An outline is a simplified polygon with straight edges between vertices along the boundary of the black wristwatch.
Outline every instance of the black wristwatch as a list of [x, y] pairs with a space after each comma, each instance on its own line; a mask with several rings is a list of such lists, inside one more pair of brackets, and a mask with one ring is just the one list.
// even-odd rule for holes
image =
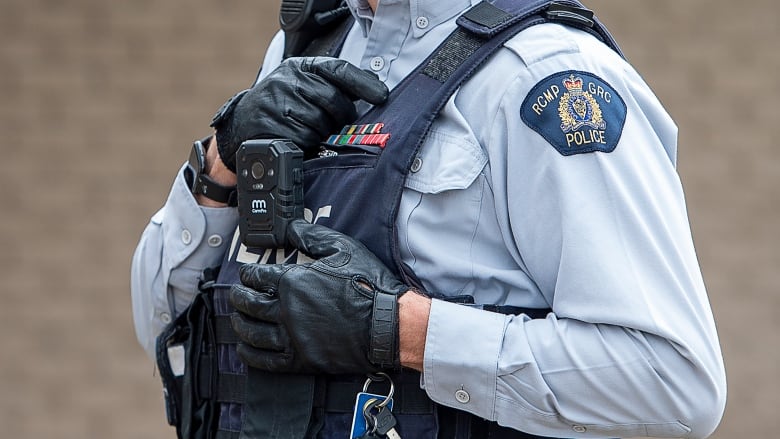
[[205, 173], [206, 157], [206, 149], [211, 137], [207, 137], [203, 139], [195, 141], [192, 148], [187, 165], [184, 171], [184, 176], [188, 186], [194, 195], [202, 195], [217, 202], [224, 203], [232, 207], [236, 207], [238, 199], [236, 186], [225, 186], [216, 182]]

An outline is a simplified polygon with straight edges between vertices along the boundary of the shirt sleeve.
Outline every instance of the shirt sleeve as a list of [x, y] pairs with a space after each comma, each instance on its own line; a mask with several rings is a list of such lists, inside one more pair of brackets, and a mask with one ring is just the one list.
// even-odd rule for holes
[[[532, 434], [561, 437], [707, 437], [718, 424], [725, 405], [725, 375], [715, 326], [692, 242], [682, 188], [675, 169], [676, 127], [641, 78], [617, 55], [590, 37], [580, 37], [578, 50], [559, 51], [550, 56], [539, 56], [539, 47], [556, 47], [554, 41], [537, 41], [532, 49], [516, 48], [524, 63], [517, 78], [506, 88], [486, 138], [495, 204], [507, 246], [516, 249], [528, 274], [554, 311], [545, 319], [531, 319], [524, 315], [507, 316], [433, 300], [425, 349], [424, 384], [429, 395], [438, 402]], [[564, 154], [522, 118], [522, 106], [536, 85], [559, 73], [581, 71], [602, 79], [627, 105], [619, 142], [613, 150]], [[549, 133], [562, 128], [550, 125]]]
[[[212, 208], [199, 206], [188, 189], [181, 169], [176, 177], [166, 203], [151, 219], [140, 239], [132, 259], [131, 274], [131, 291], [135, 330], [139, 342], [147, 353], [153, 358], [156, 338], [166, 325], [187, 307], [197, 292], [198, 281], [203, 269], [218, 265], [227, 249], [235, 238], [238, 217], [236, 208]], [[260, 81], [281, 62], [284, 44], [284, 34], [280, 30], [271, 41], [255, 83]]]
[[135, 329], [139, 342], [150, 357], [154, 358], [155, 340], [164, 327], [187, 307], [197, 292], [198, 281], [203, 269], [218, 265], [231, 241], [237, 224], [237, 212], [235, 208], [211, 208], [198, 205], [186, 184], [182, 168], [175, 180], [165, 205], [152, 217], [141, 237], [133, 256], [131, 270], [131, 291]]

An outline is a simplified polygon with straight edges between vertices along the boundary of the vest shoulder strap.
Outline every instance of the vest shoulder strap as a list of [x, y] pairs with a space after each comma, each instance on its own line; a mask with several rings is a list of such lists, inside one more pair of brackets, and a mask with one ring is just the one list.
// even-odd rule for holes
[[[546, 22], [558, 22], [583, 28], [593, 32], [614, 49], [619, 51], [606, 31], [589, 11], [577, 1], [553, 2], [546, 0], [496, 0], [475, 5], [457, 19], [457, 28], [412, 72], [394, 87], [385, 103], [374, 107], [360, 117], [354, 124], [365, 125], [381, 123], [383, 133], [391, 133], [384, 150], [394, 152], [381, 154], [375, 169], [382, 186], [397, 189], [382, 191], [381, 200], [377, 200], [374, 191], [366, 195], [367, 200], [338, 206], [339, 217], [358, 218], [372, 225], [370, 229], [347, 225], [348, 220], [332, 219], [331, 224], [338, 230], [340, 226], [365, 243], [380, 259], [406, 278], [410, 278], [402, 263], [394, 232], [378, 237], [373, 230], [395, 230], [395, 220], [405, 179], [434, 120], [458, 88], [472, 77], [510, 39], [528, 27]], [[377, 204], [391, 208], [389, 212], [381, 211], [371, 212], [371, 221], [362, 219], [367, 214], [363, 206]], [[313, 194], [310, 190], [307, 195], [314, 204], [334, 203], [332, 199], [325, 195], [315, 203]]]
[[583, 30], [594, 35], [622, 56], [622, 53], [612, 36], [595, 16], [594, 12], [588, 9], [578, 0], [496, 0], [491, 3], [484, 1], [476, 5], [460, 16], [458, 20], [458, 25], [474, 34], [489, 38], [509, 27], [530, 16], [538, 14], [539, 19], [528, 26], [545, 22], [557, 22]]
[[622, 52], [611, 35], [595, 16], [593, 12], [584, 7], [580, 2], [571, 0], [562, 1], [536, 0], [497, 0], [492, 3], [484, 1], [474, 6], [461, 15], [457, 20], [458, 27], [434, 53], [425, 66], [422, 73], [443, 83], [479, 49], [483, 47], [488, 40], [502, 37], [501, 44], [493, 45], [488, 55], [498, 48], [507, 40], [521, 31], [536, 24], [556, 22], [577, 28], [592, 34], [618, 53], [622, 57]]

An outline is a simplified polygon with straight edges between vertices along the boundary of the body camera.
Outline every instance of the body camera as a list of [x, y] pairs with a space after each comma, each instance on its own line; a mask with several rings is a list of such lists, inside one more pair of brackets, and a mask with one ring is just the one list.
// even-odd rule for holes
[[303, 218], [303, 153], [295, 144], [285, 139], [262, 139], [243, 142], [236, 155], [239, 223], [241, 241], [249, 248], [280, 248], [286, 245], [286, 233], [288, 224], [294, 219]]

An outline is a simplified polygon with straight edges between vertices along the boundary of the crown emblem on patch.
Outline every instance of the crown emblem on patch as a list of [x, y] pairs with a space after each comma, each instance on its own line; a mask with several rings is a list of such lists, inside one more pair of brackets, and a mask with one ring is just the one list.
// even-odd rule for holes
[[606, 129], [606, 123], [603, 118], [601, 108], [599, 104], [593, 96], [588, 92], [583, 90], [583, 79], [572, 74], [561, 82], [568, 91], [561, 97], [559, 105], [559, 114], [562, 122], [561, 127], [564, 133], [575, 131], [585, 126], [600, 130]]
[[582, 78], [576, 77], [572, 74], [569, 78], [564, 80], [563, 83], [567, 90], [571, 92], [582, 92], [582, 88], [583, 82]]

